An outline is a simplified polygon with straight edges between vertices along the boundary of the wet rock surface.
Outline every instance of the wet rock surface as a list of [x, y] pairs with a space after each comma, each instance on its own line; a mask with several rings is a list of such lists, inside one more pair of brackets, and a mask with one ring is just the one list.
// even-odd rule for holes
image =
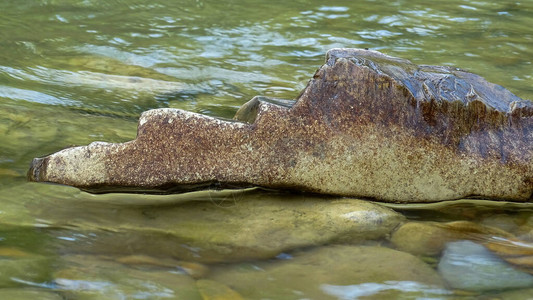
[[257, 97], [246, 103], [236, 115], [236, 121], [227, 121], [176, 109], [157, 109], [144, 112], [139, 120], [138, 133], [136, 140], [120, 144], [96, 142], [87, 146], [70, 148], [43, 158], [34, 159], [28, 175], [30, 180], [61, 183], [96, 192], [118, 191], [178, 192], [207, 188], [262, 186], [270, 188], [284, 188], [335, 195], [365, 197], [392, 202], [429, 202], [470, 197], [520, 201], [531, 200], [533, 188], [533, 104], [517, 97], [500, 86], [489, 83], [479, 76], [454, 68], [434, 66], [418, 66], [406, 60], [392, 57], [373, 51], [353, 49], [333, 49], [328, 52], [325, 65], [320, 68], [295, 102]]

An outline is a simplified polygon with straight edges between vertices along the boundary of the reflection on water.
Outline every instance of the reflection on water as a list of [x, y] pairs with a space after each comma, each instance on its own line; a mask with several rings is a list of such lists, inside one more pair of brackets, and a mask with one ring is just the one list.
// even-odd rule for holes
[[403, 281], [387, 281], [383, 283], [366, 283], [357, 285], [343, 286], [338, 286], [326, 284], [322, 285], [321, 288], [326, 294], [334, 296], [340, 299], [358, 299], [365, 296], [379, 295], [381, 297], [393, 297], [394, 295], [383, 294], [383, 292], [393, 291], [396, 290], [406, 294], [411, 292], [418, 293], [423, 292], [422, 296], [431, 298], [453, 294], [447, 290], [421, 284], [417, 282]]
[[[25, 176], [30, 160], [72, 145], [84, 145], [96, 140], [122, 142], [134, 138], [138, 114], [150, 108], [173, 107], [231, 119], [239, 106], [256, 95], [294, 99], [323, 61], [326, 50], [335, 47], [367, 47], [422, 64], [452, 65], [473, 71], [527, 99], [533, 99], [531, 64], [533, 56], [533, 1], [449, 1], [429, 4], [425, 1], [339, 1], [327, 4], [317, 1], [165, 1], [113, 1], [43, 0], [39, 1], [4, 1], [0, 3], [0, 138], [0, 298], [11, 299], [165, 299], [180, 298], [193, 299], [238, 291], [244, 298], [309, 298], [356, 299], [365, 295], [412, 298], [421, 297], [443, 298], [456, 297], [435, 271], [442, 245], [429, 238], [436, 232], [451, 240], [462, 230], [480, 229], [484, 233], [503, 232], [504, 238], [529, 243], [533, 241], [533, 214], [529, 205], [460, 202], [428, 206], [393, 207], [397, 212], [372, 206], [357, 213], [364, 216], [368, 209], [380, 218], [372, 226], [346, 230], [345, 204], [307, 195], [279, 194], [262, 191], [212, 192], [163, 196], [129, 195], [89, 195], [72, 188], [26, 183]], [[386, 247], [429, 253], [415, 260], [428, 275], [432, 282], [398, 271], [405, 266], [394, 265], [396, 255], [416, 256]], [[388, 237], [393, 227], [407, 220], [416, 222], [411, 228], [425, 228], [415, 248]], [[368, 254], [369, 270], [387, 263], [391, 270], [389, 275], [358, 277], [341, 268], [343, 264], [356, 268], [360, 263], [348, 253]], [[532, 290], [479, 292], [486, 296], [519, 298]], [[469, 220], [479, 227], [466, 223], [436, 226], [434, 222]], [[521, 248], [524, 266], [533, 254]], [[363, 247], [374, 247], [376, 256], [370, 256]], [[352, 245], [346, 248], [330, 246], [338, 243]], [[411, 232], [409, 242], [415, 243], [417, 235]]]

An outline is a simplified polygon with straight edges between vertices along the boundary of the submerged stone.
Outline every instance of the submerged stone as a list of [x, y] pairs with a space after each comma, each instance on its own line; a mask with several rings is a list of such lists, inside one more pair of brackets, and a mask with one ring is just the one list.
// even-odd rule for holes
[[209, 278], [216, 281], [229, 285], [247, 299], [360, 299], [356, 297], [348, 297], [357, 291], [357, 296], [373, 296], [373, 299], [399, 299], [407, 293], [413, 293], [412, 298], [431, 298], [445, 295], [451, 293], [443, 288], [444, 284], [436, 271], [413, 255], [383, 247], [373, 246], [342, 246], [338, 245], [318, 248], [306, 252], [294, 253], [292, 259], [281, 260], [270, 262], [256, 263], [248, 266], [244, 264], [221, 266], [210, 273]]
[[227, 286], [221, 283], [215, 281], [209, 280], [198, 280], [196, 283], [198, 289], [204, 300], [243, 300], [242, 296]]
[[516, 300], [520, 300], [527, 299], [531, 298], [531, 295], [533, 295], [533, 288], [529, 288], [525, 289], [522, 289], [505, 291], [495, 294], [491, 294], [491, 296], [495, 299]]
[[416, 255], [421, 255], [434, 256], [440, 254], [447, 242], [456, 239], [456, 236], [451, 233], [447, 230], [439, 227], [432, 223], [424, 222], [408, 222], [400, 227], [392, 234], [391, 239], [392, 244], [399, 250]]
[[53, 275], [53, 282], [55, 289], [60, 291], [65, 299], [96, 299], [100, 300], [131, 299], [185, 299], [198, 300], [203, 299], [199, 292], [193, 279], [187, 275], [176, 272], [169, 272], [168, 270], [128, 268], [121, 264], [97, 257], [88, 255], [67, 255], [60, 258], [58, 269]]
[[64, 300], [65, 298], [60, 295], [60, 293], [45, 290], [41, 289], [31, 289], [27, 287], [23, 287], [19, 288], [4, 288], [0, 289], [0, 299], [21, 300], [37, 300], [35, 299], [44, 300]]
[[448, 244], [439, 263], [438, 270], [441, 275], [452, 288], [471, 291], [479, 291], [498, 290], [514, 288], [525, 288], [533, 286], [533, 276], [524, 272], [517, 270], [492, 253], [483, 246], [470, 241], [457, 241]]
[[121, 263], [125, 265], [136, 266], [152, 266], [172, 268], [176, 268], [184, 272], [190, 276], [194, 278], [200, 278], [205, 276], [208, 272], [208, 267], [200, 263], [183, 261], [178, 261], [172, 258], [158, 258], [150, 256], [144, 255], [130, 255], [117, 258], [116, 261]]
[[70, 148], [45, 157], [34, 159], [28, 175], [30, 180], [67, 184], [92, 192], [127, 191], [165, 193], [210, 188], [230, 188], [256, 186], [299, 190], [318, 193], [372, 198], [392, 202], [429, 202], [470, 197], [519, 201], [531, 201], [533, 192], [533, 104], [514, 95], [500, 86], [487, 82], [481, 77], [455, 68], [435, 66], [418, 66], [407, 60], [391, 57], [375, 51], [354, 49], [332, 49], [327, 53], [326, 62], [316, 73], [296, 101], [256, 97], [244, 105], [237, 113], [234, 122], [176, 109], [158, 109], [145, 112], [140, 118], [136, 140], [120, 144], [96, 142], [86, 146]]
[[498, 228], [481, 225], [467, 221], [457, 221], [448, 223], [426, 222], [409, 222], [401, 226], [392, 234], [391, 241], [394, 246], [399, 250], [407, 252], [416, 255], [436, 256], [440, 254], [446, 247], [450, 248], [450, 243], [457, 241], [466, 240], [474, 242], [486, 248], [493, 254], [502, 259], [515, 269], [528, 273], [533, 274], [533, 243], [521, 240], [509, 233]]
[[518, 239], [509, 239], [495, 236], [488, 240], [483, 245], [488, 249], [513, 266], [514, 268], [528, 273], [533, 274], [533, 243], [529, 243]]
[[23, 252], [19, 250], [5, 251], [8, 248], [4, 248], [3, 253], [0, 253], [0, 288], [20, 286], [30, 283], [42, 283], [49, 280], [52, 267], [53, 259], [45, 256]]
[[397, 229], [392, 235], [390, 240], [397, 249], [416, 255], [436, 256], [443, 251], [447, 243], [459, 240], [470, 240], [478, 242], [485, 245], [490, 244], [496, 244], [491, 240], [494, 238], [499, 238], [503, 240], [512, 239], [516, 238], [509, 233], [494, 227], [480, 225], [469, 221], [455, 221], [446, 223], [432, 222], [408, 222]]
[[[123, 256], [130, 253], [136, 253], [134, 257], [123, 257], [118, 261], [129, 264], [174, 265], [194, 276], [194, 266], [186, 264], [182, 261], [210, 263], [272, 258], [282, 253], [296, 249], [334, 243], [360, 243], [364, 241], [384, 238], [406, 218], [390, 209], [371, 202], [352, 199], [333, 200], [305, 199], [295, 199], [287, 200], [287, 197], [267, 197], [261, 193], [260, 197], [243, 199], [229, 199], [218, 205], [209, 201], [195, 201], [173, 206], [104, 208], [76, 207], [76, 218], [72, 219], [72, 209], [52, 207], [56, 216], [56, 221], [63, 226], [77, 226], [82, 234], [77, 234], [75, 240], [69, 240], [59, 248], [66, 251]], [[90, 233], [98, 229], [98, 239], [94, 240]], [[156, 257], [172, 257], [177, 260], [157, 260]], [[56, 236], [64, 236], [69, 233], [57, 231]]]

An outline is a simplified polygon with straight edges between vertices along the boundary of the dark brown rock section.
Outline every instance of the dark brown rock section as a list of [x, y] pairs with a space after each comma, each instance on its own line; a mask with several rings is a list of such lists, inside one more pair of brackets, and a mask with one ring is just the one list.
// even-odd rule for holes
[[320, 68], [296, 101], [255, 97], [237, 112], [234, 123], [176, 109], [161, 109], [145, 112], [140, 118], [137, 139], [121, 144], [94, 143], [88, 146], [72, 148], [33, 161], [29, 176], [30, 180], [56, 182], [99, 192], [122, 190], [161, 192], [177, 192], [210, 187], [218, 188], [255, 186], [296, 189], [305, 191], [346, 196], [365, 197], [392, 202], [428, 202], [471, 197], [519, 201], [531, 200], [533, 188], [533, 104], [517, 97], [500, 86], [489, 83], [479, 76], [454, 68], [431, 66], [417, 66], [406, 60], [392, 57], [373, 51], [354, 49], [333, 49], [328, 52], [325, 65]]

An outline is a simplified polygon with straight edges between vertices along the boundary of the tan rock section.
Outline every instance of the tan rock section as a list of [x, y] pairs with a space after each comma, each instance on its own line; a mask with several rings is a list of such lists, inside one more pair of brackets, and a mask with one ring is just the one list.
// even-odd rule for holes
[[479, 76], [455, 68], [416, 65], [407, 60], [391, 57], [375, 51], [354, 49], [332, 49], [327, 53], [326, 62], [316, 73], [296, 101], [255, 97], [241, 108], [232, 122], [176, 109], [156, 109], [143, 113], [139, 122], [137, 139], [121, 144], [93, 143], [87, 146], [66, 149], [43, 158], [34, 159], [29, 174], [29, 179], [70, 185], [94, 192], [124, 191], [177, 192], [208, 188], [232, 188], [254, 186], [299, 190], [318, 193], [369, 198], [390, 202], [430, 202], [471, 197], [517, 201], [532, 201], [533, 188], [533, 104], [514, 95], [500, 86], [489, 83]]

